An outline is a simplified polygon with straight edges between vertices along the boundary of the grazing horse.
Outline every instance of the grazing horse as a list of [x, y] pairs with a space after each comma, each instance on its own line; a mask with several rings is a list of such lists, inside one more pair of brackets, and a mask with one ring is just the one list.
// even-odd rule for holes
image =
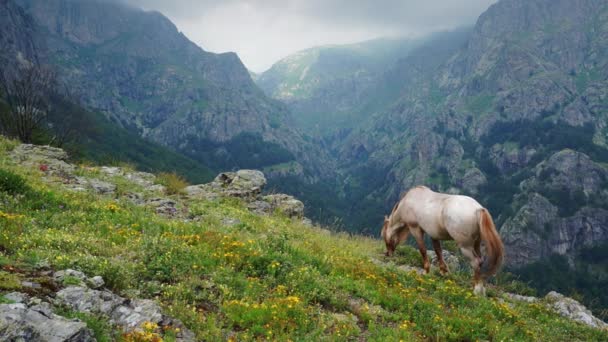
[[[449, 271], [443, 259], [440, 240], [455, 240], [461, 251], [470, 262], [474, 272], [474, 293], [478, 295], [485, 295], [484, 279], [496, 273], [502, 263], [504, 255], [504, 248], [488, 210], [484, 208], [473, 198], [465, 196], [444, 194], [435, 192], [424, 186], [418, 186], [408, 191], [394, 207], [389, 217], [385, 217], [384, 223], [381, 234], [386, 244], [387, 249], [386, 256], [392, 256], [398, 244], [407, 239], [409, 232], [414, 236], [423, 259], [425, 273], [430, 272], [430, 265], [427, 255], [423, 237], [426, 232], [431, 238], [440, 266], [440, 271], [443, 275]], [[482, 262], [480, 245], [483, 240], [487, 255], [487, 267], [482, 274]]]

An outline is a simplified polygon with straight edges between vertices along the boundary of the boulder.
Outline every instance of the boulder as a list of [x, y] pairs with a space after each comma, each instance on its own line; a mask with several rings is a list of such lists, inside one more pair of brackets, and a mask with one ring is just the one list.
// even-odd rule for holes
[[47, 174], [58, 175], [68, 175], [73, 173], [75, 169], [74, 165], [67, 163], [68, 157], [67, 153], [63, 149], [47, 146], [41, 146], [29, 144], [22, 144], [15, 147], [9, 154], [12, 159], [18, 163], [24, 165], [28, 165], [42, 170], [44, 169]]
[[102, 291], [80, 286], [70, 286], [57, 292], [55, 300], [55, 304], [65, 306], [75, 311], [101, 315], [109, 318], [111, 323], [121, 327], [124, 331], [128, 332], [140, 329], [144, 322], [151, 322], [163, 326], [169, 325], [180, 329], [177, 341], [194, 341], [194, 334], [183, 326], [180, 321], [167, 316], [163, 315], [160, 306], [154, 301], [146, 299], [135, 299], [131, 300], [124, 298], [106, 290]]
[[101, 288], [106, 284], [101, 276], [95, 276], [91, 278], [88, 278], [86, 282], [89, 287], [93, 289], [99, 289]]
[[65, 270], [58, 271], [53, 274], [53, 276], [54, 280], [58, 283], [62, 283], [63, 281], [66, 277], [70, 277], [78, 279], [83, 282], [85, 281], [87, 277], [86, 276], [83, 272], [71, 269], [67, 269]]
[[0, 341], [56, 342], [84, 342], [95, 341], [92, 332], [87, 328], [86, 324], [78, 320], [69, 320], [60, 316], [53, 314], [49, 306], [36, 306], [29, 308], [23, 303], [15, 304], [0, 304]]
[[587, 325], [595, 328], [604, 329], [608, 329], [608, 324], [597, 318], [585, 306], [573, 299], [565, 296], [554, 291], [550, 291], [545, 297], [549, 307], [551, 308], [561, 315], [567, 318]]
[[292, 196], [284, 194], [275, 194], [271, 195], [263, 196], [262, 199], [270, 204], [272, 210], [278, 210], [280, 211], [289, 217], [293, 217], [302, 218], [304, 215], [304, 205], [301, 201], [297, 199]]
[[98, 179], [89, 179], [88, 182], [89, 187], [95, 191], [96, 193], [103, 194], [110, 194], [114, 193], [116, 189], [116, 185], [108, 182], [102, 181]]
[[266, 183], [266, 179], [264, 175], [261, 171], [253, 170], [240, 170], [236, 172], [228, 172], [220, 173], [211, 183], [189, 186], [185, 188], [186, 193], [191, 197], [198, 198], [202, 198], [211, 200], [223, 196], [227, 197], [250, 198], [254, 198], [260, 194], [262, 189]]

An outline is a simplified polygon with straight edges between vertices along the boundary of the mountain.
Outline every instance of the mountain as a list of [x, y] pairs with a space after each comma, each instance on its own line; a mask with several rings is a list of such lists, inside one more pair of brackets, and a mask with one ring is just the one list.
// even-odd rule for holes
[[[158, 144], [146, 140], [130, 132], [111, 122], [99, 112], [88, 110], [58, 89], [55, 93], [49, 94], [51, 105], [46, 121], [52, 127], [48, 135], [69, 134], [65, 147], [70, 150], [75, 158], [83, 158], [90, 161], [109, 163], [129, 163], [142, 170], [149, 171], [177, 172], [191, 181], [209, 181], [213, 175], [210, 169], [192, 159], [174, 152]], [[2, 47], [0, 54], [2, 62], [1, 70], [8, 75], [16, 71], [21, 63], [33, 63], [45, 64], [48, 52], [35, 21], [17, 4], [11, 0], [0, 1], [0, 43]], [[47, 143], [49, 138], [45, 132], [36, 138], [42, 143]]]
[[312, 146], [303, 140], [298, 132], [290, 128], [286, 107], [268, 98], [255, 86], [247, 70], [234, 53], [216, 54], [204, 51], [186, 38], [166, 17], [156, 12], [147, 12], [114, 2], [103, 1], [53, 0], [20, 0], [20, 4], [39, 26], [48, 51], [48, 59], [58, 70], [60, 77], [82, 101], [85, 106], [100, 111], [118, 125], [141, 136], [171, 148], [217, 170], [239, 167], [259, 168], [291, 162], [300, 162], [311, 175], [322, 173], [316, 162], [319, 158], [310, 157]]
[[256, 79], [256, 83], [270, 96], [287, 104], [293, 115], [295, 124], [305, 132], [313, 136], [327, 137], [350, 128], [376, 111], [386, 107], [396, 100], [403, 87], [403, 82], [408, 82], [412, 79], [399, 74], [408, 69], [406, 65], [398, 65], [411, 56], [422, 56], [440, 59], [462, 45], [469, 33], [469, 29], [460, 29], [449, 32], [441, 32], [417, 39], [395, 38], [382, 38], [349, 45], [334, 45], [311, 48], [289, 56], [279, 61]]

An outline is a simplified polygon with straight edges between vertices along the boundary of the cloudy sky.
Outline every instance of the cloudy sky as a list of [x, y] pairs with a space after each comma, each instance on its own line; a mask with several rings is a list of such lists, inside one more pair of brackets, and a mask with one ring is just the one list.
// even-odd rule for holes
[[186, 36], [206, 50], [215, 52], [236, 51], [247, 67], [256, 72], [264, 71], [279, 59], [299, 50], [318, 45], [352, 43], [383, 36], [418, 36], [434, 31], [443, 30], [474, 23], [477, 17], [496, 0], [171, 0], [125, 0], [136, 7], [157, 10], [168, 16]]

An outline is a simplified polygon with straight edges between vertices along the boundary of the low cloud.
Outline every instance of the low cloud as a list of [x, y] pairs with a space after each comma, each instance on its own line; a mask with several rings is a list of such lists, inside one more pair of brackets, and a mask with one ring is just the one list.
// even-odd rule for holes
[[316, 45], [350, 43], [383, 36], [417, 36], [435, 31], [473, 24], [478, 16], [496, 0], [216, 0], [124, 0], [131, 5], [150, 10], [157, 10], [171, 18], [189, 38], [207, 50], [216, 52], [235, 51], [249, 68], [258, 72], [266, 69], [279, 59], [293, 52]]

